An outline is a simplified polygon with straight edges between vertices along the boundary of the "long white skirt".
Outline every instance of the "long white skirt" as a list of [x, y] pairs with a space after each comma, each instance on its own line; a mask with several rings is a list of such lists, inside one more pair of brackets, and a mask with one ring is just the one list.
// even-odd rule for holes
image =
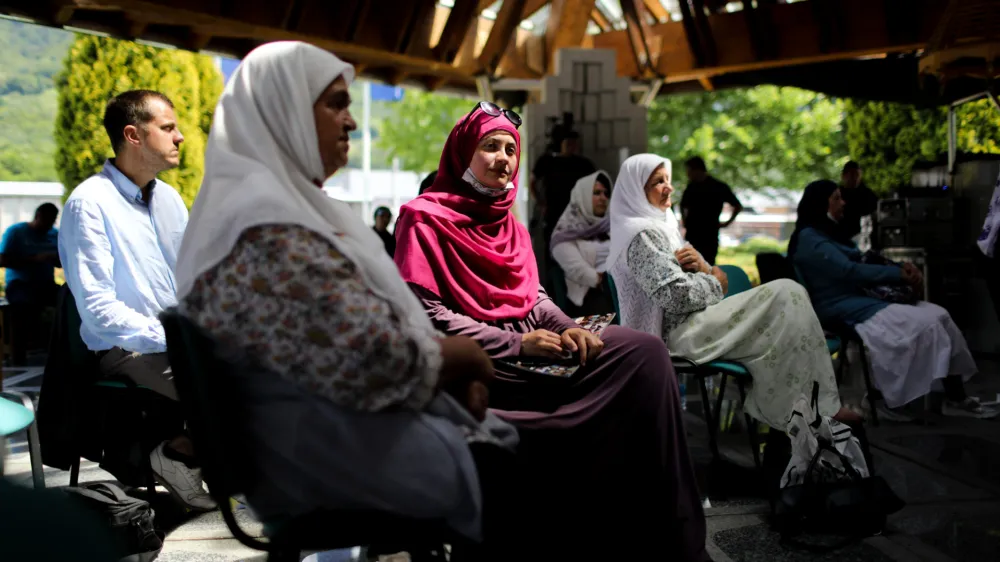
[[699, 363], [722, 359], [741, 362], [748, 370], [753, 380], [745, 405], [745, 411], [754, 418], [776, 428], [786, 428], [794, 405], [802, 394], [810, 398], [815, 381], [820, 385], [819, 410], [822, 415], [834, 416], [841, 406], [835, 375], [823, 331], [806, 292], [802, 286], [790, 280], [777, 280], [728, 298], [702, 311], [694, 313], [669, 333], [667, 342], [672, 354], [686, 357]]
[[866, 321], [854, 327], [868, 349], [874, 384], [881, 392], [887, 406], [895, 409], [929, 393], [935, 381], [950, 375], [958, 375], [967, 380], [978, 371], [963, 335], [944, 308], [931, 303], [920, 302], [915, 305], [891, 304]]

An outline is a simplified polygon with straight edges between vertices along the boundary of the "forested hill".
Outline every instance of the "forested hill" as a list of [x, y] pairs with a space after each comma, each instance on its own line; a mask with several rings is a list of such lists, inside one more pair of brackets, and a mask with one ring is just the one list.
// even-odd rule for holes
[[73, 39], [72, 33], [52, 28], [0, 19], [0, 181], [57, 181], [52, 155], [54, 150], [53, 125], [56, 112], [56, 92], [54, 86], [54, 77], [61, 70], [63, 60]]

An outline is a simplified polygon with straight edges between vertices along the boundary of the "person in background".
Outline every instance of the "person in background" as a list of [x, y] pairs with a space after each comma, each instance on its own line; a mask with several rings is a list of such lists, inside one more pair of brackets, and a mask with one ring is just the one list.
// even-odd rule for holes
[[[719, 231], [733, 223], [743, 207], [728, 185], [708, 174], [704, 160], [698, 156], [688, 159], [685, 165], [689, 183], [680, 202], [683, 224], [686, 230], [685, 236], [688, 242], [698, 251], [709, 265], [715, 265], [719, 242]], [[726, 202], [732, 207], [732, 214], [725, 223], [719, 223], [719, 217]]]
[[430, 173], [421, 181], [418, 192], [418, 196], [421, 195], [429, 189], [433, 183], [435, 178], [437, 174], [437, 170]]
[[908, 263], [901, 266], [860, 263], [861, 253], [837, 223], [844, 218], [846, 206], [834, 181], [820, 180], [808, 185], [798, 206], [796, 228], [789, 242], [788, 255], [798, 270], [811, 297], [813, 307], [822, 322], [844, 324], [853, 327], [869, 351], [875, 386], [881, 391], [886, 408], [878, 407], [879, 416], [895, 421], [913, 421], [910, 417], [897, 409], [927, 394], [939, 380], [947, 395], [941, 411], [944, 415], [986, 418], [996, 416], [997, 412], [985, 408], [974, 398], [967, 395], [962, 382], [977, 373], [976, 364], [961, 332], [945, 309], [932, 303], [896, 304], [864, 294], [862, 288], [888, 284], [910, 285], [919, 291], [923, 281], [919, 269]]
[[841, 178], [840, 192], [845, 206], [843, 220], [838, 224], [846, 238], [851, 239], [858, 235], [862, 231], [861, 218], [876, 213], [878, 202], [878, 196], [862, 182], [862, 169], [856, 161], [848, 161], [843, 168]]
[[54, 279], [54, 269], [61, 266], [58, 251], [58, 229], [53, 228], [59, 211], [53, 203], [45, 203], [36, 208], [33, 221], [14, 224], [5, 231], [0, 242], [0, 267], [6, 267], [6, 296], [11, 308], [11, 340], [13, 365], [23, 365], [26, 359], [27, 348], [30, 344], [47, 343], [40, 319], [44, 309], [55, 305], [58, 289]]
[[998, 321], [1000, 321], [1000, 257], [997, 253], [998, 241], [1000, 237], [1000, 177], [998, 177], [996, 185], [991, 197], [982, 231], [977, 240], [977, 246], [981, 254], [981, 260], [985, 267], [986, 273], [986, 278]]
[[[667, 551], [671, 560], [690, 562], [706, 560], [705, 521], [686, 441], [677, 380], [666, 347], [657, 338], [618, 326], [610, 326], [599, 336], [577, 325], [554, 304], [542, 289], [528, 231], [511, 212], [517, 196], [520, 149], [519, 116], [482, 101], [452, 131], [445, 144], [435, 184], [427, 193], [402, 207], [396, 229], [399, 244], [395, 263], [439, 331], [449, 335], [472, 337], [494, 360], [495, 380], [490, 383], [490, 404], [498, 416], [516, 425], [522, 439], [517, 452], [523, 471], [509, 475], [525, 498], [510, 522], [514, 527], [501, 539], [530, 549], [508, 560], [640, 560]], [[580, 367], [571, 377], [526, 373], [515, 366], [518, 361], [554, 362], [564, 360]]]
[[861, 415], [841, 406], [838, 389], [824, 334], [804, 288], [790, 279], [777, 280], [726, 298], [728, 278], [720, 268], [710, 266], [698, 252], [684, 243], [672, 206], [671, 161], [651, 153], [629, 157], [621, 166], [610, 207], [611, 243], [608, 262], [618, 293], [623, 325], [663, 338], [672, 353], [702, 364], [719, 359], [741, 362], [754, 380], [744, 403], [746, 413], [771, 427], [786, 427], [796, 399], [813, 394], [814, 383], [819, 385], [818, 412], [844, 422], [860, 421]]
[[566, 311], [569, 316], [573, 317], [612, 312], [614, 303], [604, 290], [605, 262], [610, 244], [609, 239], [610, 222], [606, 216], [610, 198], [612, 182], [606, 172], [598, 171], [579, 180], [571, 195], [571, 201], [556, 225], [551, 241], [551, 253], [563, 270], [570, 304]]
[[396, 246], [396, 241], [394, 236], [388, 231], [388, 227], [392, 220], [392, 213], [390, 209], [381, 205], [374, 211], [374, 224], [373, 229], [382, 241], [386, 251], [390, 257], [394, 257]]
[[[167, 355], [164, 330], [157, 315], [177, 304], [174, 268], [189, 214], [177, 190], [156, 178], [159, 173], [179, 166], [182, 137], [172, 103], [166, 95], [152, 90], [132, 90], [113, 97], [106, 106], [104, 124], [115, 156], [106, 161], [102, 170], [77, 186], [64, 205], [58, 246], [66, 280], [81, 316], [81, 339], [97, 357], [101, 378], [126, 378], [169, 399], [178, 400]], [[201, 472], [189, 438], [181, 435], [158, 446], [149, 454], [154, 474], [188, 508], [207, 511], [217, 506], [203, 487]]]
[[544, 245], [548, 247], [554, 230], [559, 219], [570, 202], [570, 195], [578, 180], [597, 171], [593, 163], [587, 158], [581, 155], [580, 136], [576, 131], [566, 131], [562, 136], [559, 153], [551, 157], [540, 159], [532, 173], [534, 177], [540, 179], [542, 183], [544, 206], [542, 215], [544, 219]]
[[241, 467], [255, 476], [246, 498], [263, 518], [292, 517], [325, 510], [367, 510], [448, 523], [457, 533], [474, 540], [488, 534], [493, 489], [478, 469], [504, 471], [503, 466], [482, 466], [475, 453], [477, 446], [514, 447], [516, 430], [489, 413], [484, 379], [493, 375], [489, 358], [472, 339], [439, 335], [384, 250], [381, 241], [347, 203], [326, 196], [318, 185], [348, 163], [349, 135], [358, 127], [350, 112], [353, 67], [326, 50], [301, 42], [281, 41], [260, 46], [242, 60], [218, 102], [207, 146], [205, 179], [196, 200], [177, 265], [179, 310], [215, 341], [221, 358], [240, 367], [217, 375], [246, 413], [240, 434], [228, 437], [246, 444]]

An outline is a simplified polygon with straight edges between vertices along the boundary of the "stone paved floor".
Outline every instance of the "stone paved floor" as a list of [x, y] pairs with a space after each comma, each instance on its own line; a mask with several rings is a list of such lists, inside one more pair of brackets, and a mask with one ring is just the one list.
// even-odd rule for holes
[[[760, 494], [745, 435], [722, 435], [721, 446], [727, 461], [722, 470], [712, 469], [702, 420], [692, 411], [687, 415], [689, 443], [703, 487], [709, 491], [711, 507], [706, 510], [710, 554], [716, 562], [956, 562], [997, 560], [1000, 540], [1000, 422], [949, 418], [922, 413], [921, 424], [884, 424], [868, 430], [878, 471], [907, 503], [907, 507], [889, 518], [889, 532], [825, 555], [786, 549], [766, 524], [767, 504]], [[264, 554], [247, 549], [231, 538], [218, 512], [198, 515], [185, 514], [161, 490], [154, 505], [158, 524], [168, 531], [166, 545], [159, 559], [165, 562], [202, 561], [266, 560]], [[30, 486], [30, 467], [22, 435], [12, 437], [6, 476], [18, 483]], [[981, 360], [981, 373], [969, 386], [970, 392], [992, 401], [1000, 390], [1000, 365]], [[41, 381], [29, 371], [8, 371], [4, 372], [7, 388], [15, 387], [35, 395]], [[309, 562], [347, 562], [353, 556], [351, 550], [310, 555]], [[236, 512], [243, 527], [257, 537], [262, 528], [245, 508]], [[68, 473], [46, 468], [47, 488], [68, 485]], [[112, 479], [91, 463], [83, 463], [81, 481]], [[670, 552], [650, 554], [649, 560], [671, 560]], [[402, 554], [394, 562], [408, 559]]]

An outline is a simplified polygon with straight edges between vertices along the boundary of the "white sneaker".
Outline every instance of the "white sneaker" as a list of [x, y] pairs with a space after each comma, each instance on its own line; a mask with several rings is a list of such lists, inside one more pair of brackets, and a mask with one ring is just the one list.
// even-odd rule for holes
[[941, 413], [946, 416], [969, 417], [981, 419], [991, 419], [1000, 415], [1000, 411], [995, 410], [983, 407], [977, 398], [972, 397], [968, 397], [960, 402], [952, 401], [947, 399], [943, 402]]
[[194, 469], [190, 468], [182, 462], [171, 459], [165, 455], [163, 450], [166, 442], [159, 445], [150, 455], [151, 466], [157, 481], [164, 485], [174, 498], [184, 505], [192, 509], [200, 511], [210, 511], [216, 509], [218, 505], [207, 492], [204, 487], [200, 469]]

